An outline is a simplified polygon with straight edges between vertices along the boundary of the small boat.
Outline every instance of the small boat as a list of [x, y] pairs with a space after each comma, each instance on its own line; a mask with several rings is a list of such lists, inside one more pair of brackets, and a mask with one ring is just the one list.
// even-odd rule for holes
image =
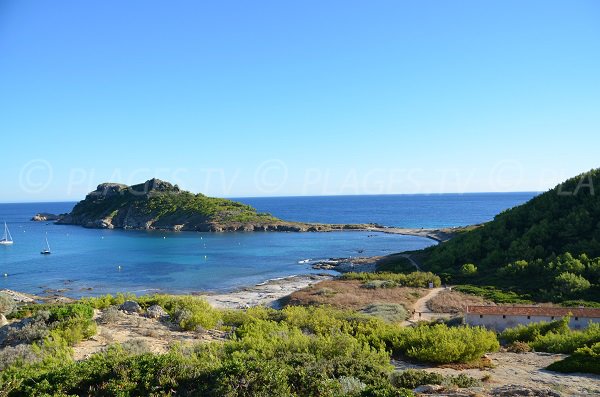
[[45, 240], [45, 244], [42, 249], [42, 250], [40, 253], [43, 255], [47, 255], [51, 254], [49, 243], [47, 238], [47, 234], [46, 233]]
[[306, 259], [298, 261], [299, 264], [305, 264], [310, 263], [311, 259]]
[[9, 230], [7, 226], [6, 222], [4, 222], [5, 224], [4, 232], [1, 239], [0, 240], [0, 244], [3, 245], [9, 245], [13, 244], [13, 240]]

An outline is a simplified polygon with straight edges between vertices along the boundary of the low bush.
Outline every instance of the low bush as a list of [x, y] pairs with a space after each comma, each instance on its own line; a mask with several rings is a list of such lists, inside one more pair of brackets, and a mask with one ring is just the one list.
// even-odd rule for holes
[[422, 385], [438, 385], [453, 386], [463, 388], [478, 386], [480, 385], [481, 381], [469, 376], [462, 374], [455, 376], [446, 376], [437, 373], [420, 370], [409, 369], [401, 372], [395, 372], [391, 375], [390, 380], [393, 385], [400, 388], [414, 389]]
[[30, 318], [22, 320], [21, 322], [12, 324], [8, 327], [6, 337], [5, 343], [13, 345], [24, 343], [32, 343], [36, 341], [42, 340], [50, 335], [50, 328], [47, 323], [50, 313], [46, 311], [40, 311], [34, 316]]
[[550, 332], [540, 336], [530, 343], [530, 345], [534, 350], [539, 351], [555, 353], [562, 353], [566, 354], [575, 352], [578, 348], [589, 347], [600, 342], [600, 324], [594, 323], [582, 330], [572, 330], [566, 333], [556, 332]]
[[561, 353], [568, 354], [573, 352], [582, 347], [588, 347], [600, 341], [600, 324], [596, 323], [590, 323], [587, 328], [580, 330], [571, 330], [568, 325], [570, 319], [566, 317], [560, 320], [549, 322], [541, 322], [524, 325], [520, 325], [506, 330], [499, 335], [502, 340], [511, 344], [518, 342], [526, 343], [531, 349], [542, 352]]
[[527, 343], [523, 342], [516, 341], [511, 343], [506, 347], [506, 348], [508, 352], [517, 353], [523, 353], [530, 352], [531, 348]]
[[8, 295], [1, 293], [0, 294], [0, 314], [2, 314], [6, 316], [10, 315], [16, 307], [16, 304], [12, 297]]
[[14, 347], [10, 346], [0, 349], [0, 371], [1, 371], [8, 367], [16, 365], [31, 364], [37, 362], [40, 358], [35, 352], [31, 345], [21, 344]]
[[600, 342], [588, 347], [588, 346], [577, 349], [573, 354], [560, 361], [551, 364], [547, 369], [553, 371], [567, 373], [579, 372], [596, 374], [600, 375]]
[[77, 303], [73, 304], [61, 305], [51, 307], [49, 311], [50, 315], [49, 321], [53, 322], [58, 321], [63, 321], [77, 317], [84, 319], [92, 319], [94, 314], [93, 308], [88, 305]]
[[366, 314], [383, 319], [385, 321], [392, 323], [398, 323], [403, 321], [408, 318], [408, 314], [406, 310], [402, 304], [375, 303], [367, 306], [360, 310], [360, 312]]
[[457, 327], [449, 327], [444, 324], [438, 324], [431, 326], [427, 325], [403, 328], [392, 340], [392, 348], [398, 353], [419, 361], [438, 363], [465, 363], [472, 362], [482, 357], [483, 353], [497, 351], [500, 347], [495, 333], [480, 327], [471, 327], [467, 326]]
[[364, 288], [370, 289], [385, 288], [394, 288], [399, 286], [395, 281], [387, 280], [372, 280], [366, 282], [361, 286]]
[[570, 318], [566, 317], [562, 319], [550, 322], [540, 322], [524, 325], [520, 324], [515, 327], [507, 329], [500, 334], [501, 339], [509, 343], [516, 342], [516, 341], [529, 343], [534, 341], [540, 337], [549, 333], [565, 334], [570, 331], [568, 324]]
[[492, 286], [458, 285], [452, 288], [457, 291], [482, 297], [496, 303], [510, 303], [514, 304], [519, 303], [532, 303], [530, 296], [526, 294], [522, 294], [512, 291], [504, 291]]
[[118, 322], [122, 317], [123, 319], [123, 314], [120, 312], [116, 306], [111, 306], [106, 309], [102, 313], [99, 319], [101, 323], [106, 324], [112, 324]]
[[431, 282], [435, 287], [439, 287], [441, 284], [441, 279], [435, 274], [428, 272], [414, 272], [407, 274], [384, 272], [366, 273], [368, 272], [350, 272], [342, 275], [341, 278], [348, 280], [357, 280], [365, 282], [374, 281], [387, 281], [395, 283], [397, 286], [421, 288], [427, 288]]

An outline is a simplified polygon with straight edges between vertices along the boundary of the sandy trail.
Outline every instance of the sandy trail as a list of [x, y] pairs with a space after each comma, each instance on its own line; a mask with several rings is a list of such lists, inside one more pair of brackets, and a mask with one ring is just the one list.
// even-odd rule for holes
[[448, 318], [452, 313], [435, 313], [430, 310], [427, 305], [428, 301], [434, 298], [439, 294], [446, 289], [440, 287], [436, 288], [430, 289], [428, 293], [424, 296], [417, 300], [413, 306], [413, 315], [402, 324], [406, 326], [414, 324], [420, 321], [430, 321], [435, 320], [441, 318]]

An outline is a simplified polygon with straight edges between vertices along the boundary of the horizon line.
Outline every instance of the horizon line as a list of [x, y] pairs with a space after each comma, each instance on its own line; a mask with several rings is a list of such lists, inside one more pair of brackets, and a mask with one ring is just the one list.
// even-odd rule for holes
[[[487, 194], [506, 194], [529, 193], [538, 194], [543, 193], [546, 191], [527, 190], [522, 191], [487, 191], [465, 192], [442, 192], [420, 193], [391, 193], [369, 194], [334, 194], [312, 195], [287, 195], [265, 196], [207, 196], [210, 197], [228, 199], [230, 200], [239, 199], [270, 198], [303, 198], [326, 197], [350, 197], [367, 196], [371, 197], [386, 196], [423, 196], [446, 195], [464, 195]], [[0, 201], [0, 204], [14, 204], [59, 203], [69, 203], [78, 202], [82, 200], [51, 200], [47, 201], [30, 201], [10, 202]]]

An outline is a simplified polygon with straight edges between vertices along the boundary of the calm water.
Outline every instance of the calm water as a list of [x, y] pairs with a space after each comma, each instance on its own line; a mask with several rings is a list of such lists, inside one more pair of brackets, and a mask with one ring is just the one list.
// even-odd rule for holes
[[[74, 203], [29, 203], [25, 204], [0, 204], [0, 220], [8, 223], [15, 241], [13, 246], [0, 246], [0, 274], [7, 273], [9, 277], [0, 277], [0, 287], [35, 293], [48, 289], [67, 289], [65, 293], [74, 296], [130, 291], [140, 293], [156, 291], [179, 292], [229, 290], [279, 277], [316, 272], [307, 264], [298, 264], [300, 260], [355, 256], [358, 250], [365, 250], [361, 255], [376, 255], [423, 248], [432, 244], [430, 240], [416, 237], [356, 232], [312, 233], [234, 233], [220, 234], [185, 232], [179, 233], [85, 229], [80, 227], [31, 222], [30, 217], [37, 212], [63, 213], [70, 210]], [[464, 225], [490, 220], [497, 212], [529, 200], [534, 194], [513, 193], [507, 194], [321, 197], [261, 198], [240, 199], [262, 210], [288, 220], [334, 223], [356, 223], [375, 222], [390, 226], [431, 227]], [[47, 233], [53, 253], [47, 257], [39, 254]]]
[[264, 198], [249, 198], [235, 199], [251, 205], [263, 212], [269, 212], [276, 216], [290, 221], [336, 223], [378, 223], [382, 225], [413, 228], [435, 228], [470, 225], [491, 220], [495, 215], [504, 210], [526, 202], [538, 193], [519, 192], [517, 193], [493, 193], [410, 195], [345, 196], [290, 197]]

